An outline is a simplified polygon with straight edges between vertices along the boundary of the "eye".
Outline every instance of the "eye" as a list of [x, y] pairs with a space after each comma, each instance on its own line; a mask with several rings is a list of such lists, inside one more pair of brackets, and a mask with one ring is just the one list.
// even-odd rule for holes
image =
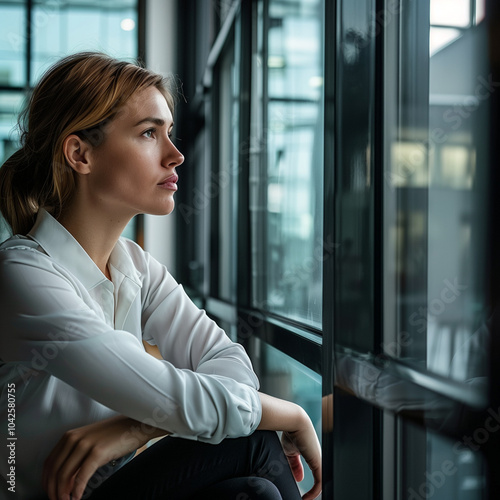
[[153, 137], [156, 132], [156, 128], [150, 128], [141, 134], [147, 138], [153, 138]]

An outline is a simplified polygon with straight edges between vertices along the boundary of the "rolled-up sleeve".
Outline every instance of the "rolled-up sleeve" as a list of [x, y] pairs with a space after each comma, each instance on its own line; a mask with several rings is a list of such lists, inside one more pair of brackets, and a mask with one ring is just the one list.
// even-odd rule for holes
[[227, 437], [236, 437], [250, 434], [258, 425], [261, 415], [260, 399], [257, 392], [258, 382], [244, 349], [230, 340], [221, 329], [190, 301], [183, 290], [160, 264], [148, 258], [142, 298], [144, 338], [158, 345], [165, 360], [158, 360], [146, 353], [139, 339], [127, 331], [111, 329], [87, 304], [83, 292], [75, 286], [70, 275], [59, 268], [48, 256], [30, 249], [22, 251], [1, 251], [0, 274], [3, 290], [10, 291], [0, 302], [0, 313], [3, 325], [0, 340], [1, 357], [4, 362], [21, 363], [32, 369], [40, 369], [58, 378], [84, 394], [119, 413], [167, 431], [173, 435], [215, 443]]

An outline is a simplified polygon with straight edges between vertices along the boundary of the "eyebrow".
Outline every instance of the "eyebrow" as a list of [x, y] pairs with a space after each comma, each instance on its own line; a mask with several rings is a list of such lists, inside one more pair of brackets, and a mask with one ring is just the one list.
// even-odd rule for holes
[[[164, 126], [166, 121], [160, 118], [152, 117], [147, 117], [142, 119], [133, 126], [135, 127], [147, 122], [153, 123], [158, 126]], [[170, 126], [171, 127], [173, 127], [174, 123], [172, 122]]]

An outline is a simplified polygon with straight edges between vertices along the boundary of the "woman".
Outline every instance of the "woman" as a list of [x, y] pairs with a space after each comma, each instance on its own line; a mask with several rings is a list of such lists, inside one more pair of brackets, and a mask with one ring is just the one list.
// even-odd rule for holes
[[[314, 499], [321, 490], [321, 460], [319, 444], [309, 418], [299, 406], [257, 392], [258, 382], [242, 346], [233, 343], [202, 311], [198, 310], [164, 267], [120, 234], [133, 216], [140, 213], [163, 215], [172, 212], [177, 184], [177, 170], [184, 158], [171, 141], [173, 98], [162, 78], [146, 69], [96, 53], [82, 53], [65, 58], [47, 72], [33, 92], [21, 127], [23, 147], [0, 168], [0, 209], [16, 235], [0, 245], [0, 274], [2, 333], [0, 337], [0, 379], [2, 383], [2, 428], [13, 451], [0, 465], [6, 495], [14, 490], [21, 498], [80, 499], [243, 498], [300, 499], [295, 480], [302, 480], [301, 453], [313, 472], [315, 485], [303, 498]], [[158, 346], [162, 361], [144, 352], [142, 340]], [[136, 457], [134, 452], [152, 438], [165, 436]], [[272, 431], [284, 431], [281, 445]]]

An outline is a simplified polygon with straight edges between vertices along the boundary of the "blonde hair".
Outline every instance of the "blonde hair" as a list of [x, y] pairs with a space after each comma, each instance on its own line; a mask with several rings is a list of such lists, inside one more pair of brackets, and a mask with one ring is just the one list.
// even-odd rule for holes
[[45, 208], [56, 216], [60, 213], [75, 190], [75, 173], [66, 163], [63, 151], [63, 141], [74, 132], [97, 148], [104, 138], [104, 125], [112, 120], [123, 104], [137, 91], [154, 86], [163, 94], [172, 113], [174, 105], [173, 93], [169, 87], [169, 82], [160, 75], [129, 62], [117, 60], [101, 53], [84, 52], [69, 56], [59, 61], [46, 72], [35, 88], [18, 122], [22, 147], [7, 160], [0, 169], [0, 211], [11, 227], [14, 234], [27, 234], [34, 224], [39, 208]]

